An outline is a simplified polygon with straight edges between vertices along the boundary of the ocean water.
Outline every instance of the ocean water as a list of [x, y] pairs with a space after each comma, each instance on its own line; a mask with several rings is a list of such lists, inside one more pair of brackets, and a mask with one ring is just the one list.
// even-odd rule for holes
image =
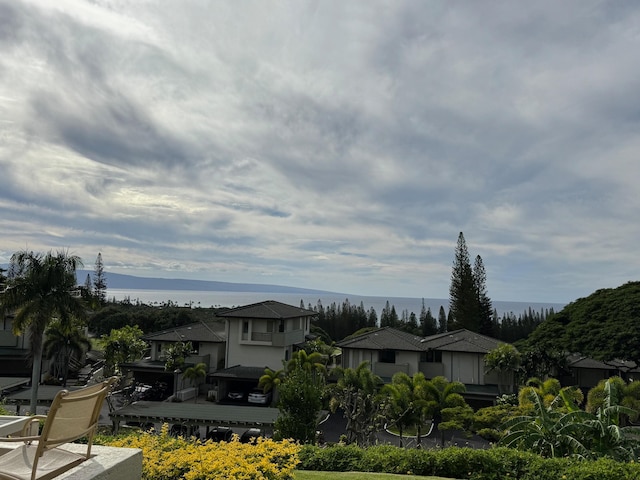
[[[132, 302], [139, 302], [151, 305], [166, 303], [170, 301], [179, 306], [187, 306], [207, 308], [212, 307], [233, 307], [246, 305], [268, 300], [273, 300], [299, 307], [301, 299], [305, 307], [318, 305], [319, 300], [325, 308], [334, 303], [340, 305], [347, 299], [351, 305], [364, 305], [365, 311], [373, 307], [379, 317], [387, 302], [394, 307], [400, 317], [405, 309], [419, 316], [422, 306], [423, 298], [358, 296], [354, 295], [294, 294], [254, 292], [230, 292], [182, 290], [108, 289], [107, 298], [121, 301], [127, 298]], [[565, 305], [560, 303], [553, 303], [493, 301], [493, 306], [501, 317], [505, 313], [522, 314], [530, 308], [538, 312], [553, 308], [556, 312], [562, 309]], [[431, 309], [432, 314], [437, 317], [441, 305], [448, 313], [449, 299], [424, 298], [424, 303], [426, 307]]]

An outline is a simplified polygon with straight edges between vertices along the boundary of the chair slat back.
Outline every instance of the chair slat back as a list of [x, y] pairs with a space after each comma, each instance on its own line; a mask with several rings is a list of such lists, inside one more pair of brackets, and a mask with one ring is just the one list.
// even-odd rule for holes
[[61, 390], [54, 398], [42, 431], [40, 442], [45, 449], [54, 447], [80, 438], [88, 435], [92, 436], [97, 425], [102, 405], [115, 379], [109, 379], [100, 383], [74, 391]]

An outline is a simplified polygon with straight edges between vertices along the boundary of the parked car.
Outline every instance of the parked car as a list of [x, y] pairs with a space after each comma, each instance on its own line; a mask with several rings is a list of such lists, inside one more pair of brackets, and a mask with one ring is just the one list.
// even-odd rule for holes
[[220, 427], [215, 427], [208, 432], [207, 437], [206, 435], [207, 440], [211, 440], [216, 442], [223, 441], [227, 442], [231, 441], [234, 432], [230, 427], [226, 427], [218, 426]]
[[261, 390], [254, 390], [248, 394], [248, 400], [249, 403], [265, 405], [269, 404], [271, 400], [271, 392], [265, 393]]
[[240, 438], [240, 442], [243, 443], [250, 443], [255, 440], [259, 437], [263, 436], [262, 433], [261, 429], [257, 428], [250, 428], [243, 433]]
[[228, 398], [231, 400], [242, 400], [244, 397], [244, 392], [238, 391], [230, 391], [228, 394]]

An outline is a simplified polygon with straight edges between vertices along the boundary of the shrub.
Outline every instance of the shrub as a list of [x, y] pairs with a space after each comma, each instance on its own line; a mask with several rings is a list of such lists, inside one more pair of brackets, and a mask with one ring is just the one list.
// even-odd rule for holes
[[609, 459], [600, 459], [596, 461], [582, 461], [570, 458], [556, 458], [546, 459], [533, 453], [502, 447], [497, 447], [486, 450], [453, 447], [432, 450], [406, 449], [388, 445], [363, 448], [340, 445], [324, 447], [305, 445], [302, 449], [299, 456], [301, 463], [298, 468], [308, 470], [339, 471], [363, 471], [400, 474], [429, 475], [472, 480], [500, 480], [509, 478], [523, 480], [556, 480], [560, 479], [583, 480], [593, 480], [605, 478], [609, 480], [627, 480], [640, 478], [640, 464], [619, 462]]
[[171, 437], [168, 432], [168, 426], [164, 425], [159, 434], [140, 432], [121, 437], [98, 437], [95, 442], [118, 447], [140, 448], [143, 452], [143, 480], [205, 480], [209, 479], [276, 480], [291, 478], [298, 463], [299, 445], [287, 440], [279, 442], [268, 439], [258, 438], [255, 443], [245, 444], [239, 442], [237, 434], [231, 442], [216, 442]]

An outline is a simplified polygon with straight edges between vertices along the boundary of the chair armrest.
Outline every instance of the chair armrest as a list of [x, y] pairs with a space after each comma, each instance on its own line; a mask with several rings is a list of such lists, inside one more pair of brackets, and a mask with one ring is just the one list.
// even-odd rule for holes
[[0, 437], [0, 442], [21, 442], [36, 441], [42, 438], [38, 435], [35, 436], [31, 435], [32, 436], [28, 436], [6, 437]]
[[[21, 433], [22, 436], [26, 436], [33, 435], [33, 428], [34, 424], [39, 424], [39, 422], [47, 419], [47, 415], [33, 415], [23, 426]], [[36, 428], [35, 432], [38, 433], [39, 430]]]

